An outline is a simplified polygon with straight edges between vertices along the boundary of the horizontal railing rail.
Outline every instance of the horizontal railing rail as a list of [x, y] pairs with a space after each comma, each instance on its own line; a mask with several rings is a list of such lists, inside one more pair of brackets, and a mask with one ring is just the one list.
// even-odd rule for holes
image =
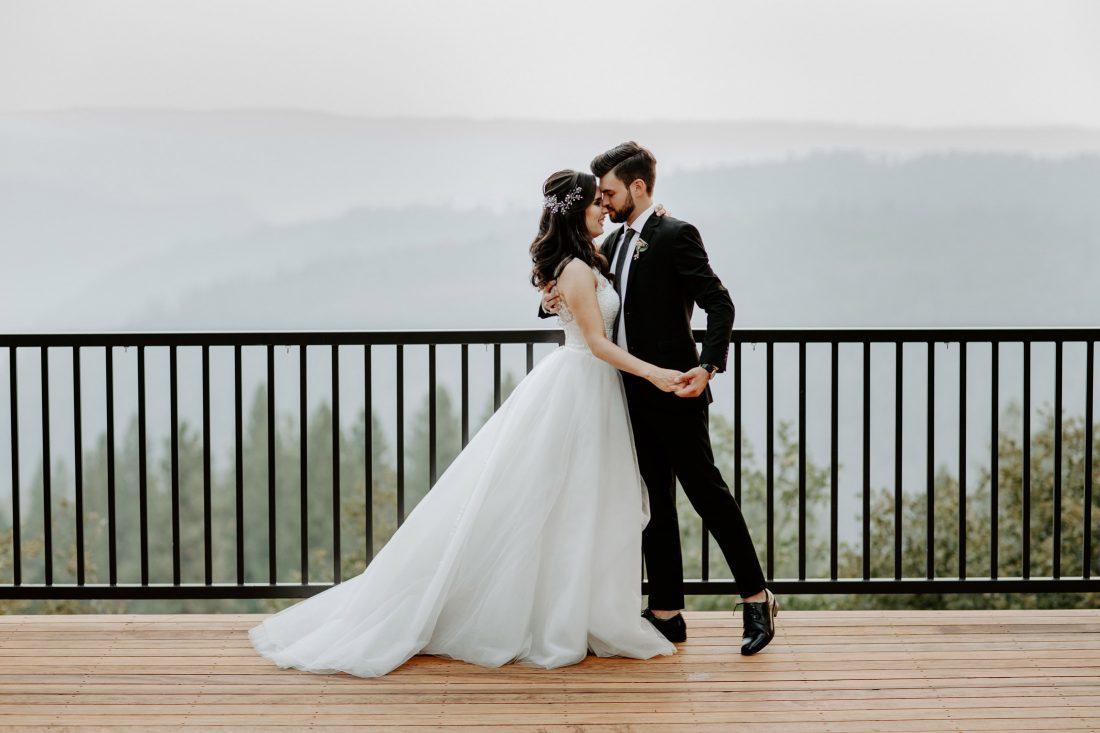
[[[308, 596], [342, 581], [340, 353], [362, 352], [364, 429], [364, 562], [375, 556], [372, 416], [375, 393], [372, 374], [380, 348], [392, 349], [395, 436], [395, 510], [398, 526], [406, 515], [406, 347], [426, 347], [429, 487], [439, 478], [437, 392], [440, 379], [437, 347], [457, 347], [461, 446], [470, 440], [470, 346], [492, 348], [492, 409], [503, 402], [502, 347], [524, 346], [528, 373], [534, 366], [535, 345], [563, 343], [560, 330], [301, 331], [152, 333], [0, 334], [0, 354], [7, 349], [10, 483], [7, 487], [9, 532], [0, 560], [9, 557], [8, 579], [0, 584], [0, 599], [113, 598], [267, 598]], [[1093, 568], [1094, 343], [1100, 339], [1100, 328], [737, 329], [733, 332], [728, 368], [713, 386], [732, 393], [732, 493], [741, 502], [748, 470], [743, 455], [746, 348], [763, 347], [763, 378], [748, 386], [756, 397], [763, 391], [763, 527], [753, 526], [771, 587], [783, 593], [901, 593], [1092, 592], [1100, 590]], [[298, 552], [295, 581], [280, 580], [277, 545], [275, 348], [297, 348], [299, 440]], [[331, 537], [325, 537], [332, 582], [310, 578], [308, 477], [312, 460], [307, 441], [307, 353], [327, 349], [331, 383]], [[181, 574], [179, 353], [188, 349], [201, 353], [202, 474], [202, 580], [187, 580]], [[107, 569], [105, 583], [86, 578], [82, 413], [88, 406], [81, 389], [81, 358], [101, 351], [105, 367], [105, 464]], [[232, 348], [234, 582], [215, 581], [216, 549], [212, 542], [211, 349]], [[168, 528], [172, 557], [170, 577], [156, 577], [150, 570], [146, 349], [167, 349], [171, 518]], [[263, 347], [266, 391], [266, 581], [245, 578], [249, 507], [245, 506], [243, 348]], [[60, 360], [71, 361], [74, 471], [75, 578], [69, 583], [55, 579], [51, 409], [51, 366]], [[905, 366], [923, 361], [925, 469], [921, 573], [905, 570], [919, 559], [906, 549], [904, 460], [906, 391]], [[813, 348], [828, 366], [813, 371], [818, 380], [827, 371], [829, 457], [820, 476], [827, 476], [828, 540], [818, 551], [808, 539], [814, 509], [808, 488], [807, 403], [808, 352]], [[844, 393], [845, 404], [859, 403], [860, 480], [845, 487], [859, 490], [859, 553], [841, 539], [841, 349], [856, 351], [857, 397]], [[137, 396], [137, 547], [121, 547], [117, 533], [115, 395], [125, 389]], [[1002, 520], [1002, 378], [1008, 345], [1019, 351], [1020, 427], [1014, 437], [1021, 451], [1019, 516], [1009, 528]], [[937, 555], [937, 528], [946, 518], [937, 511], [936, 418], [948, 396], [954, 396], [957, 474], [952, 480], [953, 556], [950, 569]], [[1032, 356], [1040, 343], [1052, 349], [1053, 438], [1042, 497], [1031, 491], [1037, 468], [1032, 459]], [[786, 506], [778, 494], [776, 394], [797, 400], [796, 497]], [[991, 408], [981, 419], [991, 435], [981, 507], [975, 507], [967, 471], [973, 449], [967, 429], [980, 418], [967, 409], [976, 378]], [[1065, 461], [1063, 411], [1067, 345], [1080, 352], [1081, 439], [1069, 467]], [[886, 436], [893, 444], [892, 516], [875, 515], [871, 444]], [[20, 428], [29, 377], [17, 356], [37, 351], [41, 435], [24, 435]], [[41, 446], [40, 493], [31, 497], [41, 515], [40, 526], [27, 527], [21, 444]], [[892, 421], [872, 420], [872, 358], [877, 366], [885, 357], [893, 382]], [[689, 594], [736, 593], [735, 581], [710, 578], [710, 539], [702, 528], [699, 577], [686, 582]], [[1020, 536], [1019, 573], [1004, 573], [1001, 530]], [[117, 384], [116, 349], [137, 349], [135, 383]], [[1051, 545], [1048, 573], [1032, 573], [1033, 535], [1037, 530]], [[956, 348], [950, 356], [958, 381], [937, 380], [937, 344]], [[777, 383], [776, 347], [791, 348], [795, 380]], [[141, 566], [138, 582], [122, 582], [118, 570], [121, 554], [136, 552]], [[778, 512], [790, 512], [795, 529], [793, 544], [777, 547]], [[967, 521], [985, 516], [989, 542], [973, 548]], [[41, 561], [30, 568], [24, 545], [31, 530], [42, 540]], [[991, 367], [983, 376], [973, 365], [978, 348]], [[967, 551], [982, 552], [983, 572], [975, 573]], [[1045, 524], [1036, 529], [1032, 512], [1041, 505]], [[1065, 511], [1068, 498], [1080, 509], [1080, 517]], [[823, 568], [826, 553], [828, 572], [812, 573], [811, 562]], [[889, 546], [873, 532], [889, 531]], [[781, 562], [793, 569], [785, 575], [776, 572]], [[1071, 554], [1075, 570], [1063, 572]]]

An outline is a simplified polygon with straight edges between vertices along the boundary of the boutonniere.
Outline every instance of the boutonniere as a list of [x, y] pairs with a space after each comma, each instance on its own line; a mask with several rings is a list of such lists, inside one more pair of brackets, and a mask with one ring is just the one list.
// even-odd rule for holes
[[649, 245], [644, 239], [639, 238], [636, 244], [635, 252], [634, 252], [632, 260], [637, 261], [642, 254], [648, 249]]

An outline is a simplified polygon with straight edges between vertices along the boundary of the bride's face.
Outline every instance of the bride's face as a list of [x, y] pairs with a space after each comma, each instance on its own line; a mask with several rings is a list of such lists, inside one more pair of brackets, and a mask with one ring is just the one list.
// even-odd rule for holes
[[598, 190], [595, 197], [586, 210], [585, 215], [586, 224], [589, 236], [593, 238], [601, 236], [604, 231], [603, 225], [606, 214], [606, 210], [602, 203], [602, 196]]

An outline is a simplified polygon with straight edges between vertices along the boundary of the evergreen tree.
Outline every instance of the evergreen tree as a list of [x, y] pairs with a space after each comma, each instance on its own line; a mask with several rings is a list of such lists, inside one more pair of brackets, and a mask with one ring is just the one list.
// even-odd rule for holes
[[[1079, 416], [1058, 421], [1050, 412], [1040, 415], [1040, 429], [1030, 435], [1030, 572], [1032, 577], [1051, 576], [1053, 569], [1055, 428], [1060, 425], [1062, 431], [1061, 566], [1062, 576], [1081, 575], [1083, 563], [1085, 423]], [[997, 565], [999, 577], [1021, 576], [1023, 569], [1023, 490], [1024, 460], [1020, 410], [1014, 406], [1007, 412], [998, 441], [998, 550]], [[1005, 608], [1100, 608], [1100, 599], [1094, 594], [1053, 593], [997, 594], [965, 594], [865, 595], [826, 598], [822, 602], [831, 607], [930, 609]], [[958, 574], [959, 543], [958, 534], [960, 508], [958, 479], [941, 468], [935, 476], [934, 562], [937, 575], [950, 577]], [[966, 494], [967, 577], [989, 577], [991, 563], [992, 473], [984, 466], [973, 489]], [[926, 492], [903, 493], [902, 575], [924, 578], [926, 551]], [[872, 547], [894, 547], [894, 493], [884, 488], [872, 496], [871, 529]], [[841, 576], [860, 577], [862, 554], [845, 543], [842, 550]], [[893, 577], [893, 551], [872, 554], [872, 577]], [[1100, 502], [1094, 489], [1092, 506], [1088, 507], [1093, 527], [1100, 526]], [[1096, 569], [1100, 560], [1100, 543], [1093, 541], [1091, 566]], [[1100, 431], [1094, 430], [1093, 456], [1100, 456]], [[1100, 479], [1100, 473], [1094, 460], [1093, 487]]]
[[[410, 511], [430, 489], [430, 407], [426, 395], [412, 422], [412, 433], [406, 445], [406, 464], [405, 485], [406, 511]], [[437, 477], [441, 476], [461, 450], [461, 417], [456, 412], [451, 395], [444, 386], [438, 386], [436, 392], [436, 445]]]

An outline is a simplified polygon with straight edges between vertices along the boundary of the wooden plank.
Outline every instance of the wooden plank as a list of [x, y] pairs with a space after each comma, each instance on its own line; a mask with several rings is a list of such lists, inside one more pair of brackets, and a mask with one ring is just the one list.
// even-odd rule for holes
[[[1096, 731], [1096, 722], [1089, 720], [1064, 719], [1055, 721], [965, 721], [965, 727], [946, 721], [932, 727], [925, 721], [879, 721], [865, 722], [768, 724], [768, 733], [859, 733], [884, 731], [898, 733], [943, 733], [949, 731]], [[243, 724], [237, 721], [194, 725], [151, 725], [146, 721], [106, 725], [48, 726], [53, 731], [79, 731], [83, 733], [112, 733], [130, 727], [143, 733], [177, 733], [181, 730], [194, 731], [214, 731], [230, 733], [269, 733], [280, 728], [269, 720], [260, 725]], [[605, 723], [584, 725], [584, 731], [594, 733], [729, 733], [730, 723], [682, 723], [632, 724]], [[515, 724], [463, 726], [436, 723], [424, 725], [400, 725], [400, 731], [422, 731], [436, 733], [467, 733], [478, 730], [500, 733], [542, 733], [556, 729], [543, 725], [519, 725]], [[360, 722], [346, 725], [311, 724], [308, 729], [311, 733], [346, 733], [350, 731], [395, 730], [392, 724]], [[22, 723], [18, 725], [0, 725], [0, 733], [24, 733], [35, 728], [30, 724]], [[563, 727], [563, 731], [575, 732], [577, 727]], [[287, 731], [301, 728], [287, 726]]]
[[[355, 687], [433, 689], [444, 683], [453, 687], [494, 689], [504, 685], [527, 689], [539, 689], [564, 685], [575, 686], [579, 689], [613, 689], [625, 685], [645, 686], [649, 689], [684, 683], [691, 670], [663, 675], [631, 676], [581, 675], [548, 671], [542, 675], [523, 677], [508, 674], [488, 675], [477, 673], [465, 674], [461, 667], [448, 675], [425, 675], [400, 669], [382, 678], [363, 679], [347, 675], [309, 675], [289, 670], [274, 674], [247, 673], [215, 668], [214, 672], [199, 671], [188, 674], [150, 671], [144, 667], [140, 672], [126, 673], [113, 668], [77, 674], [65, 666], [48, 672], [29, 667], [20, 674], [0, 674], [0, 682], [25, 684], [36, 681], [79, 684], [169, 684], [176, 682], [195, 684], [245, 684], [292, 685], [311, 684], [336, 688]], [[1021, 670], [1021, 674], [997, 676], [966, 674], [962, 669], [957, 676], [928, 679], [918, 675], [908, 679], [881, 677], [874, 679], [823, 675], [812, 683], [819, 688], [840, 689], [867, 687], [873, 682], [879, 685], [960, 687], [1023, 686], [1077, 686], [1089, 684], [1090, 675], [1055, 677], [1047, 676], [1040, 670]], [[743, 679], [734, 675], [702, 674], [689, 677], [693, 687], [716, 686], [720, 689], [776, 689], [812, 682], [799, 675], [778, 675], [779, 680]]]
[[[531, 725], [558, 725], [688, 723], [742, 723], [736, 713], [684, 712], [655, 712], [646, 710], [599, 713], [521, 713], [510, 711], [470, 714], [455, 711], [439, 714], [385, 716], [365, 713], [279, 713], [279, 725], [309, 725], [314, 724], [343, 725], [385, 724], [390, 725], [438, 725], [444, 723], [463, 723], [467, 725], [509, 725], [519, 721]], [[986, 708], [985, 709], [900, 711], [791, 711], [754, 713], [754, 724], [831, 722], [829, 723], [882, 722], [911, 723], [933, 721], [953, 721], [969, 728], [973, 722], [1033, 721], [1040, 726], [1050, 721], [1050, 712], [1041, 710]], [[225, 724], [232, 722], [253, 726], [271, 718], [270, 710], [254, 705], [249, 712], [215, 714], [206, 710], [184, 713], [159, 714], [150, 712], [96, 712], [96, 706], [74, 706], [70, 709], [55, 715], [11, 714], [4, 717], [4, 723], [15, 724], [21, 720], [54, 723], [68, 720], [70, 724], [150, 723], [161, 724]], [[1062, 707], [1058, 710], [1061, 719], [1088, 720], [1100, 726], [1100, 719], [1093, 708]]]
[[335, 685], [291, 683], [277, 685], [240, 682], [180, 682], [173, 684], [150, 682], [143, 684], [116, 681], [108, 682], [94, 680], [86, 683], [68, 684], [26, 682], [7, 685], [3, 688], [24, 696], [38, 692], [45, 694], [109, 694], [158, 695], [203, 693], [240, 695], [269, 694], [287, 695], [298, 694], [350, 695], [377, 699], [408, 695], [431, 696], [440, 694], [474, 696], [537, 696], [542, 699], [581, 695], [587, 699], [602, 696], [630, 695], [733, 696], [749, 699], [766, 699], [770, 695], [778, 699], [846, 698], [857, 699], [886, 696], [902, 698], [929, 696], [929, 690], [942, 697], [1084, 695], [1100, 694], [1100, 683], [1066, 685], [1045, 679], [1046, 684], [1014, 687], [989, 686], [985, 687], [933, 684], [906, 687], [896, 686], [890, 688], [868, 685], [826, 688], [815, 684], [774, 684], [757, 690], [743, 689], [732, 683], [705, 682], [697, 688], [677, 683], [604, 684], [598, 687], [576, 684], [567, 686], [447, 685]]
[[[32, 695], [22, 702], [0, 699], [0, 714], [25, 712], [31, 714], [53, 710], [68, 713], [80, 710], [155, 714], [188, 712], [194, 705], [209, 713], [237, 714], [263, 706], [278, 714], [308, 714], [320, 710], [328, 714], [346, 713], [387, 715], [446, 714], [454, 711], [457, 703], [464, 715], [489, 714], [505, 711], [524, 715], [533, 714], [598, 713], [640, 711], [729, 712], [748, 713], [761, 712], [806, 711], [805, 700], [748, 700], [727, 695], [689, 696], [678, 694], [604, 696], [598, 700], [587, 696], [563, 696], [559, 701], [513, 695], [490, 700], [483, 698], [457, 700], [447, 694], [432, 697], [406, 696], [402, 699], [366, 700], [362, 696], [310, 695], [225, 696], [194, 694], [173, 696], [166, 701], [150, 695]], [[946, 708], [942, 700], [923, 698], [904, 699], [879, 697], [856, 700], [842, 698], [815, 701], [812, 709], [827, 711], [863, 710], [909, 710], [918, 718], [923, 710]], [[997, 701], [997, 709], [1092, 709], [1090, 716], [1100, 715], [1100, 695], [1065, 698], [1058, 696], [1011, 698]], [[992, 707], [988, 699], [964, 698], [952, 701], [950, 709], [988, 709]]]

